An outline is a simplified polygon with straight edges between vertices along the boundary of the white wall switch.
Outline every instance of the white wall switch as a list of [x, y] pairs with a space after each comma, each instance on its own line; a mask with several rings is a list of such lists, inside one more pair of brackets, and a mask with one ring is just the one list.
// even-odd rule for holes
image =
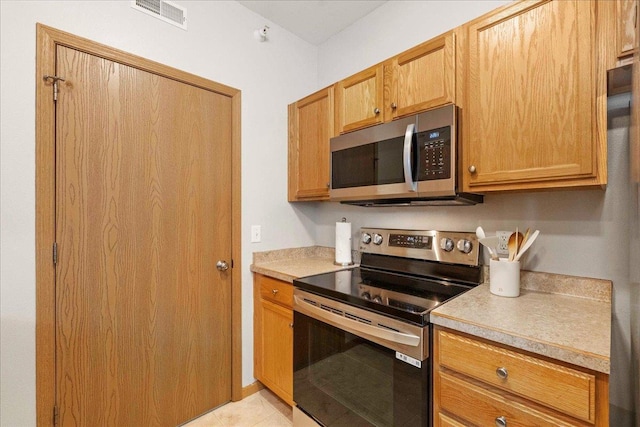
[[251, 228], [251, 242], [254, 243], [261, 242], [261, 226], [259, 225], [252, 225]]

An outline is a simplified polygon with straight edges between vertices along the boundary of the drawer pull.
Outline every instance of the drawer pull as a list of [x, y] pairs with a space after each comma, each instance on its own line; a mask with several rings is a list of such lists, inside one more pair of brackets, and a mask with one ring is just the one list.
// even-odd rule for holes
[[273, 296], [277, 296], [276, 295], [279, 291], [278, 289], [274, 289], [270, 292], [272, 292]]
[[495, 419], [495, 425], [498, 427], [507, 427], [507, 421], [505, 417], [504, 416], [500, 416]]
[[496, 373], [499, 378], [505, 380], [503, 379], [507, 379], [508, 375], [508, 372], [506, 368], [502, 367], [496, 369]]

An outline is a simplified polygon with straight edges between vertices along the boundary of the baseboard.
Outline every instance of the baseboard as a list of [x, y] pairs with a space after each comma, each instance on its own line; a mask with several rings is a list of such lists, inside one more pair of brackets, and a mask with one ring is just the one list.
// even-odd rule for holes
[[255, 381], [255, 382], [249, 385], [242, 388], [242, 399], [243, 399], [259, 391], [264, 388], [264, 385], [258, 381]]

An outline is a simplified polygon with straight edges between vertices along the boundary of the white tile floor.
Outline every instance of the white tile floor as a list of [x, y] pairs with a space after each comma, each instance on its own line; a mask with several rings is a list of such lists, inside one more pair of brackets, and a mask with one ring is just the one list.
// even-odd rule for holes
[[231, 402], [212, 411], [184, 425], [183, 427], [292, 427], [292, 410], [290, 406], [282, 401], [265, 388], [258, 392], [253, 394], [238, 402]]

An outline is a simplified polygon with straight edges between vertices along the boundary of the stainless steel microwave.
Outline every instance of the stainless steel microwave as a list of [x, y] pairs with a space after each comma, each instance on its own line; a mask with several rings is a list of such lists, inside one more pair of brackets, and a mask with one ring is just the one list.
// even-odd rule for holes
[[383, 205], [430, 205], [473, 204], [482, 202], [482, 195], [458, 192], [457, 109], [455, 105], [447, 105], [427, 112], [345, 134], [331, 139], [331, 181], [330, 196], [331, 200], [366, 206]]

